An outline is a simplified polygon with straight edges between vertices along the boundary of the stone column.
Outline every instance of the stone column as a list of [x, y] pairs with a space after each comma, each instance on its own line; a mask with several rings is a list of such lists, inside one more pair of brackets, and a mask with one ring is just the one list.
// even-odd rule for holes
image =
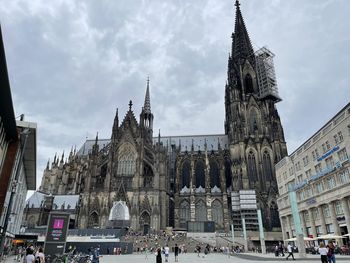
[[338, 223], [335, 209], [334, 205], [334, 201], [332, 202], [330, 202], [329, 205], [331, 214], [331, 218], [334, 231], [334, 235], [340, 235], [340, 229]]
[[311, 229], [311, 235], [312, 233], [313, 237], [316, 237], [317, 236], [315, 224], [315, 220], [314, 215], [312, 210], [314, 209], [310, 209], [308, 210], [310, 223]]
[[344, 198], [340, 201], [342, 201], [342, 206], [344, 214], [347, 227], [349, 233], [350, 231], [350, 212], [347, 198]]
[[300, 211], [299, 213], [301, 218], [301, 222], [303, 230], [303, 233], [305, 237], [307, 236], [307, 232], [305, 216], [305, 211]]
[[288, 225], [287, 229], [289, 229], [289, 237], [287, 238], [292, 238], [293, 236], [292, 228], [291, 223], [291, 215], [288, 215], [286, 216], [287, 220], [287, 225]]
[[281, 224], [282, 234], [283, 240], [286, 240], [287, 239], [286, 230], [286, 225], [283, 223], [286, 223], [286, 216], [281, 216], [283, 217], [280, 217]]
[[328, 234], [327, 233], [325, 218], [322, 205], [316, 208], [320, 210], [319, 211], [321, 222], [321, 227], [322, 235]]

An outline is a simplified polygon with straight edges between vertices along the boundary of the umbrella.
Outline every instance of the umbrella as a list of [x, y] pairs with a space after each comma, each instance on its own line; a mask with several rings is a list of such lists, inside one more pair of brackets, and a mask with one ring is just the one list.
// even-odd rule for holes
[[326, 235], [322, 235], [316, 238], [319, 239], [340, 239], [344, 238], [343, 236], [339, 236], [332, 234], [328, 234]]
[[[304, 239], [304, 241], [311, 241], [315, 240], [315, 239], [307, 237], [303, 237]], [[287, 239], [284, 241], [297, 241], [297, 238], [295, 237]]]
[[294, 237], [295, 238], [291, 238], [284, 240], [287, 241], [294, 241], [298, 240]]

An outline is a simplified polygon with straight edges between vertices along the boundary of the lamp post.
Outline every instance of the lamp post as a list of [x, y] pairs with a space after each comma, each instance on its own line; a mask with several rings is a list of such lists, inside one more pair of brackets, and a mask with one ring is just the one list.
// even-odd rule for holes
[[[20, 132], [20, 153], [16, 167], [15, 175], [13, 179], [14, 180], [10, 179], [11, 180], [10, 185], [11, 189], [9, 201], [8, 206], [5, 217], [4, 224], [1, 230], [2, 230], [0, 236], [0, 251], [1, 257], [3, 256], [5, 239], [6, 239], [6, 234], [8, 226], [8, 222], [11, 215], [12, 207], [12, 205], [17, 188], [18, 180], [20, 174], [22, 162], [27, 141], [27, 139], [31, 131], [27, 128]], [[21, 143], [22, 139], [23, 137], [23, 143]]]

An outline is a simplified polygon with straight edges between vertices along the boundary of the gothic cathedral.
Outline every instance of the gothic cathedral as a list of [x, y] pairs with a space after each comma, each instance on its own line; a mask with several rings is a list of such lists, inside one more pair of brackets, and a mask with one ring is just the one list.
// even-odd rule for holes
[[55, 195], [79, 195], [79, 201], [76, 212], [75, 228], [108, 228], [108, 217], [114, 201], [125, 201], [130, 211], [130, 226], [133, 230], [146, 232], [163, 229], [169, 226], [179, 229], [186, 229], [189, 222], [211, 221], [215, 223], [216, 229], [227, 230], [232, 221], [231, 192], [244, 189], [256, 191], [258, 204], [262, 211], [266, 230], [280, 228], [276, 198], [278, 192], [274, 168], [275, 164], [288, 154], [281, 123], [275, 104], [280, 101], [272, 61], [273, 53], [264, 48], [254, 52], [241, 12], [238, 1], [236, 1], [236, 18], [234, 32], [232, 36], [232, 49], [228, 61], [228, 78], [225, 90], [225, 134], [163, 137], [159, 134], [153, 138], [153, 116], [151, 106], [149, 80], [147, 84], [144, 104], [137, 122], [130, 100], [129, 109], [120, 123], [117, 109], [110, 139], [87, 140], [78, 151], [72, 150], [66, 161], [55, 157], [54, 161], [46, 167], [39, 192]]

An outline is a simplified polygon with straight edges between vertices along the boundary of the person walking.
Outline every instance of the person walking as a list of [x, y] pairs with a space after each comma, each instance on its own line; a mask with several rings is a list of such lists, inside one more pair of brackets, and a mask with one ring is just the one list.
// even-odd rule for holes
[[327, 247], [328, 249], [327, 257], [328, 259], [328, 263], [336, 263], [335, 256], [335, 247], [332, 241], [333, 240], [329, 240]]
[[322, 263], [326, 263], [328, 262], [328, 258], [327, 256], [328, 250], [325, 246], [323, 242], [321, 242], [319, 247], [318, 249], [318, 253], [319, 253], [321, 257], [321, 261]]
[[179, 248], [177, 244], [175, 244], [174, 252], [175, 256], [175, 262], [179, 262], [178, 261]]
[[287, 247], [287, 250], [289, 254], [288, 255], [286, 258], [287, 261], [290, 256], [292, 256], [293, 260], [295, 260], [293, 253], [293, 248], [290, 243], [289, 243]]
[[161, 250], [162, 249], [158, 248], [156, 254], [156, 263], [162, 263]]
[[25, 263], [35, 263], [34, 251], [33, 251], [29, 246], [26, 251]]
[[167, 243], [165, 247], [164, 247], [165, 261], [166, 262], [168, 262], [169, 254], [169, 250], [170, 250], [168, 245]]

